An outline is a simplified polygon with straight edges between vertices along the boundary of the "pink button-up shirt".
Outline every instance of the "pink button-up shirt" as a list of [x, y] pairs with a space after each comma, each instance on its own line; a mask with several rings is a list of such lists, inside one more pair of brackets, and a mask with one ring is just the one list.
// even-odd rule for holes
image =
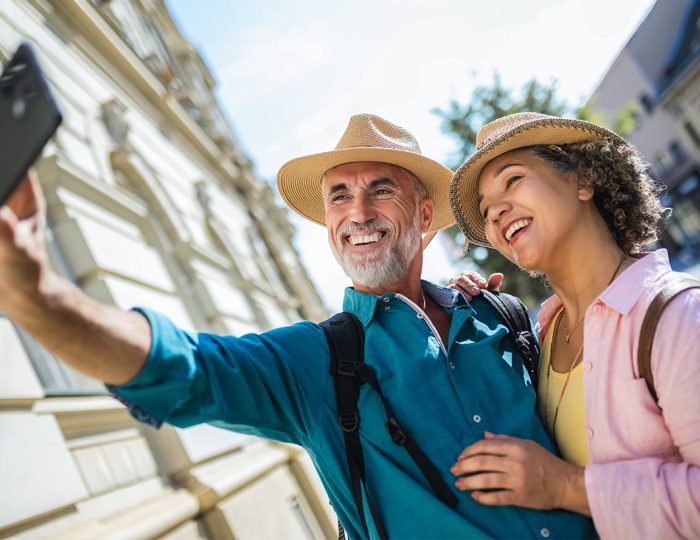
[[[594, 522], [602, 538], [700, 538], [700, 289], [687, 290], [669, 304], [659, 322], [652, 351], [651, 363], [659, 404], [658, 408], [638, 372], [637, 355], [638, 337], [646, 310], [657, 292], [668, 282], [682, 275], [671, 270], [665, 249], [646, 254], [628, 268], [588, 307], [585, 315], [583, 367], [587, 441], [592, 463], [585, 469], [586, 489]], [[543, 336], [561, 304], [557, 295], [543, 303], [539, 316], [540, 335]]]

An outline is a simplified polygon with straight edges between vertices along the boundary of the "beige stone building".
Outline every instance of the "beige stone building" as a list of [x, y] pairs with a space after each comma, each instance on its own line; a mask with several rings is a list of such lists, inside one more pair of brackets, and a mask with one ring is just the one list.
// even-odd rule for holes
[[674, 210], [659, 244], [668, 250], [673, 268], [700, 276], [700, 0], [658, 0], [615, 59], [596, 89], [591, 99], [591, 107], [604, 115], [609, 124], [613, 124], [616, 116], [631, 104], [637, 106], [636, 126], [627, 137], [641, 152], [650, 163], [652, 175], [667, 187], [662, 202]]
[[[161, 0], [0, 0], [0, 60], [6, 61], [22, 40], [33, 42], [64, 115], [64, 123], [37, 166], [48, 200], [50, 254], [55, 267], [94, 298], [124, 308], [144, 304], [170, 316], [182, 328], [240, 335], [305, 319], [320, 320], [328, 314], [294, 250], [286, 211], [276, 205], [271, 188], [257, 178], [212, 93], [215, 81], [196, 51], [180, 34]], [[100, 384], [65, 367], [5, 318], [0, 320], [0, 537], [35, 538], [238, 538], [332, 538], [335, 520], [308, 457], [298, 449], [206, 426], [181, 430], [166, 426], [158, 431], [136, 423]]]

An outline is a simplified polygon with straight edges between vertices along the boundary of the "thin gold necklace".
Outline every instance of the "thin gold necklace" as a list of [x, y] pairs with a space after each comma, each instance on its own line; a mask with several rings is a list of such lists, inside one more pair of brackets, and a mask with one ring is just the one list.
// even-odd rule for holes
[[[554, 354], [556, 337], [563, 312], [560, 312], [557, 317], [553, 331], [550, 357], [547, 368], [546, 379], [545, 399], [544, 404], [544, 417], [545, 425], [549, 430], [549, 417], [548, 410], [551, 370], [552, 372], [551, 359]], [[555, 408], [552, 426], [550, 431], [554, 436], [559, 409], [569, 382], [571, 374], [583, 352], [583, 342], [577, 353], [574, 357], [567, 372], [566, 377]]]
[[[574, 326], [569, 332], [565, 321], [562, 321], [563, 326], [564, 330], [564, 338], [567, 344], [569, 343], [572, 335], [585, 319], [585, 314]], [[627, 257], [627, 253], [623, 253], [623, 255], [616, 268], [606, 288], [610, 285], [619, 271]], [[568, 313], [565, 308], [563, 310], [567, 320], [569, 319]]]
[[[563, 313], [565, 313], [565, 308], [562, 308], [556, 319], [553, 330], [551, 346], [547, 369], [544, 408], [544, 418], [545, 426], [549, 429], [548, 407], [550, 384], [550, 378], [552, 369], [551, 364], [551, 360], [554, 355], [557, 334]], [[583, 353], [583, 337], [582, 342], [576, 355], [575, 355], [567, 372], [565, 380], [556, 405], [551, 429], [550, 433], [556, 437], [555, 428], [559, 410], [573, 370]], [[610, 286], [614, 280], [627, 257], [625, 252], [622, 257], [611, 277], [606, 287]], [[569, 343], [570, 334], [565, 337], [566, 342]], [[585, 319], [585, 315], [577, 325]]]

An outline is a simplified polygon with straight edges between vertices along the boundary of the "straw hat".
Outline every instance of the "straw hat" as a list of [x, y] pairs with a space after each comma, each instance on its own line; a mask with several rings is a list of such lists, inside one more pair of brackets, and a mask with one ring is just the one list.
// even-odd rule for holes
[[450, 202], [458, 224], [467, 239], [476, 244], [488, 247], [492, 247], [486, 238], [484, 230], [484, 219], [479, 210], [478, 189], [478, 181], [483, 168], [492, 160], [509, 151], [535, 145], [570, 144], [607, 138], [626, 145], [624, 140], [612, 131], [586, 121], [560, 118], [532, 112], [524, 112], [506, 116], [488, 123], [478, 131], [476, 143], [476, 152], [456, 172], [450, 185]]
[[450, 169], [422, 155], [417, 141], [408, 131], [370, 113], [351, 116], [347, 129], [334, 150], [297, 158], [289, 161], [280, 168], [277, 178], [279, 192], [288, 206], [305, 218], [325, 226], [325, 215], [321, 187], [322, 178], [329, 169], [342, 164], [364, 161], [388, 163], [399, 166], [413, 173], [425, 187], [435, 207], [430, 232], [442, 229], [455, 223], [449, 204], [448, 188], [452, 173]]

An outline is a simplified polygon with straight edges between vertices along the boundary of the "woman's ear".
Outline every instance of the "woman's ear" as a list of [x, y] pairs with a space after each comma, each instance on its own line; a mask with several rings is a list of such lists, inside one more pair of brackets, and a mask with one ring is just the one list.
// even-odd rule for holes
[[595, 194], [595, 190], [593, 186], [585, 182], [580, 179], [577, 179], [578, 188], [577, 193], [578, 198], [581, 202], [585, 202], [591, 200]]

